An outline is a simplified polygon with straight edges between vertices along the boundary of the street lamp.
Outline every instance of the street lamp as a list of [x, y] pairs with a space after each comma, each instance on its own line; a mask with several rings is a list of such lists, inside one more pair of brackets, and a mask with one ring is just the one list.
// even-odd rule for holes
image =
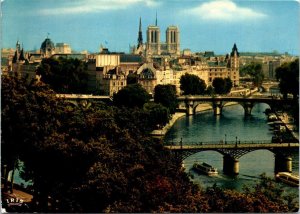
[[226, 143], [226, 133], [225, 135], [225, 145]]

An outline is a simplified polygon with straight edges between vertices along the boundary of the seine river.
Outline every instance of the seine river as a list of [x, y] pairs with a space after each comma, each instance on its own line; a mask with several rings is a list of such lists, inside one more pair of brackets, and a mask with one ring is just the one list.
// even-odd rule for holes
[[[264, 113], [265, 109], [269, 107], [267, 104], [256, 104], [253, 109], [251, 116], [245, 118], [243, 107], [239, 105], [225, 106], [221, 116], [214, 116], [212, 111], [208, 111], [200, 112], [192, 116], [184, 117], [178, 119], [165, 137], [165, 142], [168, 144], [174, 143], [179, 145], [180, 140], [182, 139], [183, 144], [189, 144], [212, 141], [219, 142], [222, 140], [231, 141], [271, 140], [273, 133], [269, 129], [266, 116]], [[211, 186], [216, 183], [219, 186], [232, 189], [241, 190], [244, 185], [253, 185], [260, 180], [259, 176], [263, 173], [274, 178], [274, 157], [273, 153], [267, 150], [258, 150], [246, 154], [239, 159], [240, 169], [240, 174], [236, 177], [227, 176], [222, 173], [223, 157], [220, 153], [213, 151], [206, 151], [197, 153], [185, 159], [183, 163], [186, 171], [194, 182], [199, 184], [203, 187]], [[200, 162], [205, 162], [217, 168], [220, 174], [216, 177], [209, 177], [205, 175], [199, 175], [190, 169], [195, 161]], [[299, 174], [299, 159], [298, 152], [292, 155], [293, 163], [293, 173]], [[288, 186], [284, 184], [280, 184], [289, 192], [295, 193], [298, 197], [298, 188]]]

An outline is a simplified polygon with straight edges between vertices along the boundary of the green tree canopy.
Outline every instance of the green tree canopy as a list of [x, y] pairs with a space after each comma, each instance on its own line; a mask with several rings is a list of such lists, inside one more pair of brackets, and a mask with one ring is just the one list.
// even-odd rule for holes
[[198, 76], [191, 74], [186, 73], [185, 75], [181, 76], [180, 81], [180, 88], [183, 92], [184, 95], [195, 95], [204, 94], [206, 87], [205, 81], [199, 78]]
[[233, 84], [232, 80], [228, 77], [226, 78], [225, 79], [225, 87], [226, 85], [225, 90], [226, 88], [225, 93], [227, 94], [228, 92], [229, 94], [233, 86]]
[[127, 75], [127, 85], [133, 84], [137, 84], [138, 82], [137, 74], [135, 73], [131, 73]]
[[261, 86], [262, 83], [264, 79], [264, 75], [262, 69], [262, 65], [261, 63], [251, 62], [251, 63], [242, 67], [241, 67], [240, 71], [244, 76], [246, 75], [250, 75], [252, 79], [253, 84], [258, 87]]
[[144, 104], [150, 100], [150, 96], [144, 88], [139, 84], [130, 84], [132, 85], [128, 85], [119, 91], [117, 92], [119, 93], [114, 94], [113, 99], [114, 104], [117, 106], [135, 107], [139, 107], [139, 108], [143, 107]]
[[58, 93], [88, 93], [87, 83], [88, 79], [87, 66], [81, 61], [77, 59], [67, 59], [61, 58], [57, 59], [51, 58], [46, 58], [42, 60], [42, 61], [36, 72], [39, 75], [41, 75], [41, 79], [44, 83], [49, 84], [54, 91]]
[[157, 125], [161, 127], [165, 125], [169, 122], [169, 117], [170, 117], [169, 113], [169, 109], [159, 103], [153, 103], [149, 102], [144, 105], [144, 110], [149, 113], [149, 126], [150, 124], [152, 129], [156, 129], [158, 128]]
[[156, 85], [155, 89], [154, 90], [154, 100], [156, 103], [160, 103], [164, 106], [168, 108], [171, 114], [175, 113], [178, 104], [177, 100], [176, 91], [176, 86], [174, 85], [169, 84], [167, 85]]
[[285, 63], [276, 69], [276, 77], [280, 82], [279, 84], [280, 92], [286, 97], [288, 93], [294, 94], [293, 95], [296, 100], [299, 95], [299, 59], [298, 59], [294, 61], [289, 63]]
[[212, 83], [213, 88], [214, 86], [214, 92], [218, 94], [225, 94], [229, 93], [232, 87], [232, 82], [230, 78], [225, 78], [225, 79], [217, 77], [216, 79], [215, 77]]
[[[175, 155], [165, 149], [161, 143], [150, 138], [145, 127], [148, 113], [139, 108], [113, 107], [102, 105], [92, 105], [88, 108], [68, 105], [54, 95], [56, 94], [42, 83], [26, 83], [24, 79], [2, 76], [2, 110], [1, 114], [2, 130], [2, 156], [4, 153], [6, 164], [10, 160], [18, 158], [24, 162], [24, 171], [21, 175], [27, 180], [32, 180], [34, 200], [31, 207], [31, 212], [93, 213], [112, 212], [202, 212], [280, 212], [295, 211], [295, 207], [287, 204], [282, 198], [282, 191], [273, 188], [275, 184], [267, 180], [261, 185], [242, 193], [215, 187], [203, 190], [191, 182]], [[148, 110], [156, 109], [160, 104], [147, 105], [143, 106]]]
[[212, 83], [212, 85], [214, 88], [215, 93], [220, 94], [224, 94], [226, 89], [225, 82], [223, 78], [217, 78], [219, 77], [215, 78], [214, 79]]

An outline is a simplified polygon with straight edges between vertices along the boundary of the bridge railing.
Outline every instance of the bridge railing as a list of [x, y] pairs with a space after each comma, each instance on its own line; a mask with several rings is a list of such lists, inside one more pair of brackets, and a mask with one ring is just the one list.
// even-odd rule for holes
[[289, 142], [281, 143], [256, 143], [252, 142], [254, 143], [249, 143], [237, 144], [239, 143], [231, 144], [202, 144], [196, 145], [197, 144], [190, 145], [192, 144], [186, 145], [167, 145], [163, 146], [167, 149], [172, 150], [194, 150], [217, 149], [252, 149], [250, 150], [257, 149], [266, 149], [283, 148], [294, 149], [298, 148], [299, 150], [299, 143], [287, 143]]
[[273, 142], [270, 140], [262, 140], [244, 141], [239, 140], [233, 141], [227, 141], [221, 140], [219, 141], [212, 141], [200, 142], [202, 141], [196, 142], [184, 142], [183, 140], [182, 144], [179, 140], [179, 142], [169, 142], [166, 144], [164, 145], [170, 146], [174, 145], [175, 146], [181, 146], [179, 145], [188, 146], [193, 146], [210, 145], [227, 145], [244, 144], [269, 144]]

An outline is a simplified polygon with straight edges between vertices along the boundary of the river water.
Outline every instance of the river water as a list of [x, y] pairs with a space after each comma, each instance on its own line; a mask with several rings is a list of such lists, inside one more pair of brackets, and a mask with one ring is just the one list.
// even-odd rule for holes
[[[202, 142], [216, 141], [216, 143], [222, 141], [240, 141], [271, 140], [273, 133], [269, 129], [266, 116], [264, 113], [265, 109], [270, 107], [266, 104], [256, 104], [253, 109], [251, 116], [245, 118], [243, 106], [237, 105], [233, 105], [224, 107], [221, 115], [215, 116], [211, 110], [198, 113], [192, 116], [183, 117], [178, 119], [165, 137], [166, 144], [170, 144], [179, 145], [180, 140], [186, 145]], [[274, 154], [268, 150], [257, 150], [246, 154], [239, 159], [240, 169], [239, 175], [236, 177], [227, 176], [222, 173], [223, 161], [223, 157], [220, 153], [213, 151], [208, 151], [200, 152], [190, 156], [183, 161], [185, 170], [190, 176], [193, 181], [203, 187], [211, 186], [216, 183], [219, 186], [230, 189], [242, 190], [244, 185], [253, 185], [260, 180], [259, 176], [265, 172], [267, 176], [274, 177], [274, 163], [275, 161]], [[205, 162], [217, 168], [220, 175], [215, 177], [211, 177], [204, 175], [200, 175], [194, 172], [191, 168], [194, 162]], [[297, 152], [292, 155], [293, 163], [293, 173], [299, 174], [299, 157]], [[280, 183], [287, 192], [293, 193], [298, 197], [298, 188], [288, 186]]]

